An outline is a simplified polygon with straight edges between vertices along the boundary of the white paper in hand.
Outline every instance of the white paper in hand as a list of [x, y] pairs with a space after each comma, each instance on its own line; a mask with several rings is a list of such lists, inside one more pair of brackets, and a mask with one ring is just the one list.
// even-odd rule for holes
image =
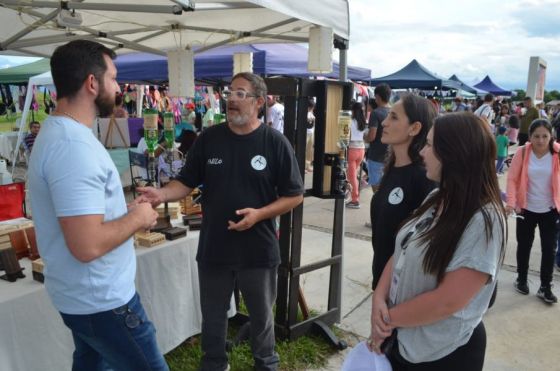
[[388, 360], [385, 355], [379, 355], [373, 352], [370, 352], [364, 340], [354, 347], [349, 353], [345, 359], [341, 369], [341, 371], [392, 371], [392, 368]]

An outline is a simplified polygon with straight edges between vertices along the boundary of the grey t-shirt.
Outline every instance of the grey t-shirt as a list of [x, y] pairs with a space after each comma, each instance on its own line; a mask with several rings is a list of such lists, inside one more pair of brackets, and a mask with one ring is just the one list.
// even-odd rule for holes
[[[428, 325], [398, 329], [399, 353], [408, 361], [414, 363], [427, 362], [441, 359], [468, 342], [475, 328], [480, 322], [487, 308], [495, 286], [495, 279], [500, 268], [501, 249], [504, 233], [501, 229], [499, 221], [500, 215], [487, 205], [492, 221], [492, 238], [487, 240], [485, 230], [483, 214], [480, 210], [472, 218], [459, 241], [457, 249], [445, 272], [450, 272], [464, 267], [476, 270], [490, 275], [489, 281], [476, 295], [467, 306], [445, 319]], [[423, 293], [433, 290], [437, 287], [437, 281], [434, 275], [425, 274], [422, 267], [426, 244], [421, 244], [417, 238], [418, 232], [410, 238], [405, 251], [401, 247], [401, 243], [407, 234], [414, 229], [418, 222], [433, 215], [434, 209], [430, 209], [419, 218], [411, 221], [401, 228], [396, 237], [396, 245], [393, 262], [393, 270], [399, 277], [395, 300], [397, 305], [413, 298]], [[405, 255], [400, 271], [396, 270], [398, 260], [403, 258], [403, 250]]]

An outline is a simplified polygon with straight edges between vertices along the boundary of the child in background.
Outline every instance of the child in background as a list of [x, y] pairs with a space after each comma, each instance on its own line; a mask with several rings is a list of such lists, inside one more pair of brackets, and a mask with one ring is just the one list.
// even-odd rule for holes
[[496, 138], [497, 150], [497, 156], [496, 171], [498, 175], [503, 175], [503, 168], [506, 157], [507, 159], [508, 151], [509, 139], [505, 134], [507, 130], [505, 126], [500, 126], [498, 129], [498, 134]]

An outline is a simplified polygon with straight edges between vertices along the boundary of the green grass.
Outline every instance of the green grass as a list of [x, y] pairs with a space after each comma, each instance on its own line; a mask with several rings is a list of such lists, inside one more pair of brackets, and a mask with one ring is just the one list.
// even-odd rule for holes
[[[321, 338], [314, 336], [303, 336], [293, 341], [281, 340], [276, 342], [276, 350], [280, 357], [280, 362], [279, 369], [282, 371], [298, 371], [310, 368], [320, 369], [326, 365], [328, 358], [336, 350], [331, 345]], [[165, 356], [171, 371], [193, 371], [198, 369], [199, 363], [202, 356], [202, 351], [200, 345], [200, 336], [195, 336], [185, 342]], [[244, 342], [235, 347], [228, 354], [229, 361], [232, 371], [241, 371], [252, 370], [253, 366], [253, 358], [251, 352], [249, 342]], [[233, 340], [239, 328], [235, 325], [228, 326], [228, 338]], [[238, 312], [246, 314], [248, 313], [243, 299], [241, 297]], [[298, 321], [302, 321], [303, 317], [300, 310], [298, 310]], [[311, 310], [310, 316], [318, 315], [316, 311]]]
[[[279, 370], [284, 371], [298, 371], [310, 368], [319, 369], [327, 364], [328, 358], [335, 350], [327, 343], [323, 339], [313, 336], [304, 336], [292, 341], [281, 340], [276, 342], [276, 350], [279, 354], [280, 358]], [[202, 353], [200, 346], [200, 337], [196, 336], [188, 340], [172, 351], [165, 356], [171, 371], [194, 371], [198, 369], [199, 363]], [[249, 344], [246, 342], [234, 347], [228, 355], [230, 365], [232, 371], [245, 371], [252, 370], [253, 366], [253, 360]]]
[[[42, 123], [48, 115], [44, 111], [43, 97], [43, 93], [39, 92], [35, 94], [39, 104], [39, 110], [33, 113], [30, 111], [27, 118], [26, 123], [23, 128], [26, 132], [28, 129], [28, 123], [32, 120], [33, 114], [35, 120]], [[0, 132], [11, 131], [15, 129], [16, 119], [21, 117], [21, 113], [14, 114], [10, 113], [9, 115], [0, 115]]]

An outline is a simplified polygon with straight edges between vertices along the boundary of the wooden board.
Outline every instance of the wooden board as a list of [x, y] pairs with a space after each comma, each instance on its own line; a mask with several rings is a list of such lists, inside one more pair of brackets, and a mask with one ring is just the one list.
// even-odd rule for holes
[[146, 233], [139, 232], [135, 234], [135, 238], [136, 242], [139, 246], [147, 247], [151, 247], [164, 243], [166, 240], [164, 235], [160, 233], [154, 232], [152, 232]]

